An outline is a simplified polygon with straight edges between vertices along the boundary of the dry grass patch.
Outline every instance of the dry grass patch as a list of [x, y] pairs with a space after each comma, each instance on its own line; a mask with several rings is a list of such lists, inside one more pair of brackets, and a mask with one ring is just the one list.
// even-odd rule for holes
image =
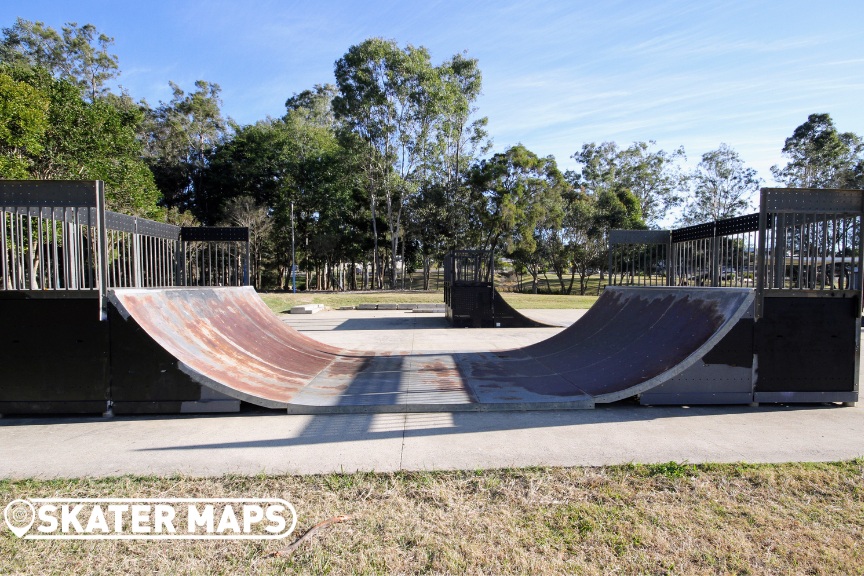
[[[0, 538], [0, 573], [29, 574], [179, 574], [407, 573], [530, 574], [550, 573], [605, 574], [862, 574], [864, 551], [864, 460], [827, 464], [747, 465], [678, 465], [500, 470], [496, 471], [255, 477], [97, 479], [0, 481], [2, 503], [17, 497], [282, 497], [294, 503], [300, 517], [296, 534], [281, 542], [20, 541], [5, 530]], [[286, 558], [266, 558], [317, 522], [340, 514], [352, 514], [353, 520], [328, 527]]]

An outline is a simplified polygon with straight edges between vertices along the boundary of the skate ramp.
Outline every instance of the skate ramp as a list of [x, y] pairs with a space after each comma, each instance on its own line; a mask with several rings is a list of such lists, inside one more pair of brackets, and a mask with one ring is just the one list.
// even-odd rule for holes
[[492, 302], [494, 313], [494, 320], [500, 327], [512, 327], [516, 328], [527, 327], [554, 327], [557, 325], [544, 323], [528, 317], [524, 315], [512, 307], [502, 296], [496, 288], [493, 288]]
[[551, 409], [583, 408], [632, 396], [669, 380], [702, 358], [726, 334], [752, 305], [753, 293], [750, 289], [656, 288], [609, 287], [582, 319], [549, 339], [521, 349], [476, 353], [384, 354], [345, 350], [322, 344], [283, 324], [250, 287], [232, 288], [120, 289], [110, 292], [110, 299], [125, 322], [134, 322], [177, 361], [177, 368], [199, 383], [234, 398], [269, 408], [285, 408], [294, 413]]

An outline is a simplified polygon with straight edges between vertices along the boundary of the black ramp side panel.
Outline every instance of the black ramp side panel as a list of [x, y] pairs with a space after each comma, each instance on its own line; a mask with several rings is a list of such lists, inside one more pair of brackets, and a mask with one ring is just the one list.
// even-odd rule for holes
[[109, 318], [111, 329], [111, 359], [112, 369], [111, 392], [116, 414], [143, 411], [151, 412], [180, 412], [183, 401], [196, 401], [200, 399], [201, 386], [180, 370], [176, 358], [157, 345], [133, 319], [123, 319], [115, 307], [109, 307]]
[[99, 303], [97, 295], [65, 298], [34, 297], [27, 293], [0, 291], [0, 409], [0, 413], [26, 413], [100, 412], [105, 410], [108, 397], [108, 324], [99, 320]]
[[755, 392], [838, 392], [853, 391], [855, 384], [856, 333], [858, 329], [857, 314], [857, 300], [852, 298], [765, 297], [763, 317], [757, 324], [758, 368]]
[[706, 354], [703, 360], [705, 364], [712, 364], [739, 367], [752, 368], [754, 352], [754, 322], [752, 318], [741, 319], [724, 338], [710, 351]]

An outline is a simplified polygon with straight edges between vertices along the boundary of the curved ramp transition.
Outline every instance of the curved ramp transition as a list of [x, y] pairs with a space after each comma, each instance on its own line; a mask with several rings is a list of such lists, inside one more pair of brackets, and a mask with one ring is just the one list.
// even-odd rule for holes
[[285, 408], [294, 413], [553, 409], [562, 408], [589, 408], [598, 402], [609, 402], [636, 395], [675, 377], [710, 351], [750, 309], [754, 295], [750, 289], [609, 287], [582, 319], [549, 339], [521, 349], [497, 352], [393, 355], [343, 350], [315, 341], [284, 324], [267, 307], [251, 287], [232, 288], [117, 289], [110, 294], [110, 300], [125, 321], [136, 323], [149, 337], [176, 360], [177, 367], [195, 381], [234, 398], [267, 407]]

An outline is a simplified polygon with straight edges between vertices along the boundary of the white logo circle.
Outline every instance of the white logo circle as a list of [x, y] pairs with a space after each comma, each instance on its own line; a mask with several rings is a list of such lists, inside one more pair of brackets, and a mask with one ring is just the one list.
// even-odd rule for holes
[[4, 510], [4, 520], [11, 531], [20, 538], [26, 534], [35, 521], [35, 510], [32, 504], [28, 500], [20, 499], [16, 499], [9, 503]]

